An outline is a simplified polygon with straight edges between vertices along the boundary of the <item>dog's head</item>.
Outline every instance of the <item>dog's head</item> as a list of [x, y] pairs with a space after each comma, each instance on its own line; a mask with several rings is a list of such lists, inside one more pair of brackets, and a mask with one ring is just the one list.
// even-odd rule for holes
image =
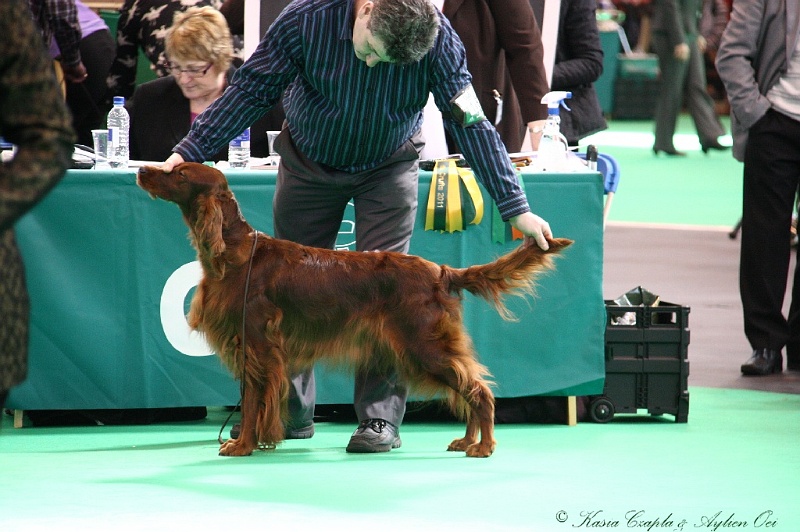
[[190, 229], [193, 242], [205, 264], [209, 266], [221, 278], [224, 274], [224, 266], [221, 257], [225, 250], [225, 243], [222, 236], [224, 217], [222, 203], [233, 198], [224, 174], [217, 169], [198, 163], [187, 162], [178, 165], [170, 172], [166, 174], [160, 167], [150, 166], [142, 166], [138, 173], [137, 184], [154, 198], [160, 198], [174, 203], [179, 206]]
[[152, 166], [144, 166], [139, 169], [137, 180], [137, 184], [154, 198], [159, 198], [178, 204], [181, 208], [188, 207], [200, 197], [211, 197], [217, 194], [228, 190], [228, 183], [223, 173], [216, 169], [199, 163], [188, 162], [176, 165], [171, 172], [165, 173], [160, 167]]

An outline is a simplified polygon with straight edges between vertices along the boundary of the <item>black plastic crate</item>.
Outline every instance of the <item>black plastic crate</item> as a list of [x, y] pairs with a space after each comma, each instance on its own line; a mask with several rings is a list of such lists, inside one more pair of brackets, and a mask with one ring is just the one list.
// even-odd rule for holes
[[[605, 346], [606, 379], [603, 394], [592, 398], [589, 409], [590, 417], [597, 422], [609, 422], [616, 413], [636, 414], [642, 408], [652, 415], [672, 414], [677, 422], [686, 422], [688, 418], [689, 401], [688, 384], [689, 366], [688, 357], [689, 331], [688, 322], [689, 308], [664, 302], [656, 306], [618, 306], [606, 300], [606, 312], [607, 316]], [[633, 324], [615, 324], [619, 319], [633, 318]]]
[[654, 117], [657, 96], [659, 91], [659, 80], [643, 78], [625, 78], [617, 77], [614, 83], [614, 94], [612, 115], [615, 120], [648, 120]]

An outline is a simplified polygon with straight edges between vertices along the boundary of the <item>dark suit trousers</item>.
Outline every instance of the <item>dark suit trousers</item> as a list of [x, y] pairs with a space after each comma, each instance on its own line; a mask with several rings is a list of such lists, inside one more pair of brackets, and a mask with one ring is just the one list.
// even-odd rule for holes
[[[420, 131], [376, 168], [358, 173], [344, 172], [320, 165], [306, 158], [295, 146], [287, 129], [283, 129], [274, 146], [281, 157], [273, 206], [275, 237], [317, 247], [333, 249], [347, 203], [352, 200], [355, 208], [356, 247], [358, 251], [387, 251], [408, 252], [415, 219], [418, 199], [418, 155], [424, 145]], [[382, 372], [368, 368], [357, 371], [354, 395], [354, 406], [359, 420], [381, 418], [399, 427], [403, 419], [408, 392], [405, 384], [394, 371]], [[289, 427], [296, 428], [306, 426], [313, 420], [316, 390], [313, 369], [293, 376], [289, 400]]]
[[680, 61], [674, 57], [674, 47], [665, 36], [654, 33], [652, 37], [652, 46], [659, 59], [659, 67], [661, 71], [661, 79], [655, 112], [655, 138], [654, 147], [664, 151], [674, 149], [673, 138], [676, 129], [678, 117], [684, 104], [692, 118], [701, 143], [712, 143], [720, 136], [724, 134], [724, 130], [715, 111], [713, 101], [707, 92], [704, 60], [694, 39], [689, 43], [690, 55], [688, 61]]
[[780, 349], [787, 345], [790, 359], [800, 360], [796, 357], [800, 351], [800, 267], [795, 267], [791, 303], [788, 318], [783, 317], [782, 309], [786, 290], [791, 250], [789, 229], [800, 182], [800, 122], [771, 109], [767, 114], [751, 127], [744, 160], [743, 212], [741, 233], [740, 290], [744, 313], [744, 330], [753, 349], [768, 348]]

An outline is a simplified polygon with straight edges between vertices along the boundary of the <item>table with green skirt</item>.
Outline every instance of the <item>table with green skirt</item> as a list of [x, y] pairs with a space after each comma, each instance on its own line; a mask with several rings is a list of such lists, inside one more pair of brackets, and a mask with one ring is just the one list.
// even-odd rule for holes
[[[240, 386], [210, 351], [201, 336], [189, 331], [185, 317], [199, 274], [195, 253], [187, 237], [188, 231], [176, 204], [153, 200], [135, 184], [135, 170], [70, 170], [60, 184], [16, 225], [16, 235], [24, 258], [31, 305], [28, 379], [10, 392], [8, 407], [21, 410], [60, 409], [114, 409], [236, 405]], [[464, 295], [464, 319], [480, 358], [494, 376], [497, 397], [590, 395], [603, 392], [604, 372], [603, 230], [602, 223], [603, 183], [600, 173], [522, 173], [522, 180], [534, 212], [548, 220], [555, 235], [576, 240], [556, 262], [557, 269], [541, 277], [535, 297], [506, 299], [518, 321], [503, 321], [489, 304], [468, 294]], [[492, 210], [491, 199], [481, 186], [486, 210], [480, 223], [452, 233], [424, 229], [432, 173], [421, 171], [419, 183], [420, 199], [410, 253], [456, 267], [489, 262], [518, 245]], [[272, 203], [277, 173], [269, 170], [227, 171], [227, 176], [247, 221], [255, 228], [272, 235]], [[319, 365], [317, 369], [318, 404], [351, 404], [354, 383], [351, 374]], [[336, 246], [347, 249], [354, 241], [352, 210], [349, 206]]]

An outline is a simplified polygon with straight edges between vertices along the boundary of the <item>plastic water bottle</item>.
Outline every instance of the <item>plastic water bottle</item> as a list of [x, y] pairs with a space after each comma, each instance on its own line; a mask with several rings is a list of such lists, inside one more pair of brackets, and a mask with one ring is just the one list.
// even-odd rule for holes
[[228, 149], [228, 161], [231, 168], [248, 168], [250, 164], [250, 128], [246, 128], [241, 134], [230, 141]]
[[541, 171], [556, 172], [563, 170], [566, 164], [567, 141], [560, 131], [559, 105], [563, 105], [563, 99], [571, 97], [571, 93], [566, 91], [555, 91], [546, 94], [542, 99], [542, 103], [548, 105], [548, 116], [542, 131], [542, 135], [537, 153], [537, 161], [536, 165]]
[[129, 130], [130, 118], [128, 113], [124, 106], [125, 102], [125, 98], [120, 96], [115, 96], [113, 100], [114, 107], [109, 111], [107, 118], [107, 127], [109, 130], [109, 163], [112, 168], [127, 168], [129, 161]]

